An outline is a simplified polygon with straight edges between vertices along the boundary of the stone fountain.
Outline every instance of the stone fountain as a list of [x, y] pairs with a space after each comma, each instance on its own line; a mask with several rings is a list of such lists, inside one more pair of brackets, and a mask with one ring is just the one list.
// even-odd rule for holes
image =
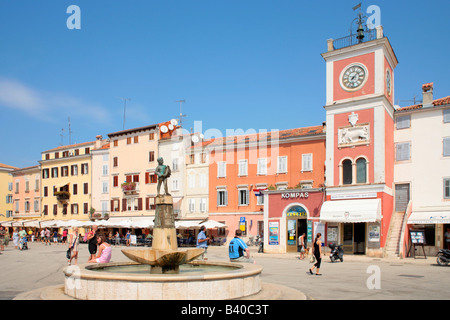
[[179, 266], [187, 263], [193, 260], [203, 254], [204, 249], [194, 248], [179, 249], [178, 246], [176, 232], [173, 215], [173, 198], [169, 195], [157, 195], [155, 202], [156, 206], [155, 223], [153, 230], [153, 234], [152, 249], [123, 249], [122, 252], [130, 259], [141, 264], [151, 265], [151, 274], [175, 274], [179, 273]]
[[[100, 299], [104, 300], [125, 299], [139, 300], [160, 299], [182, 300], [193, 299], [237, 299], [253, 295], [261, 291], [260, 275], [262, 267], [250, 264], [240, 264], [228, 262], [209, 262], [194, 260], [203, 253], [204, 249], [192, 248], [180, 249], [178, 246], [173, 211], [173, 198], [167, 191], [167, 180], [170, 175], [170, 167], [163, 165], [163, 158], [158, 158], [158, 165], [155, 171], [158, 176], [157, 196], [155, 200], [156, 208], [153, 235], [152, 248], [140, 249], [123, 249], [122, 253], [134, 262], [123, 263], [87, 264], [78, 266], [74, 269], [70, 267], [64, 268], [65, 278], [64, 294], [79, 299]], [[160, 194], [160, 188], [164, 184], [165, 194]]]

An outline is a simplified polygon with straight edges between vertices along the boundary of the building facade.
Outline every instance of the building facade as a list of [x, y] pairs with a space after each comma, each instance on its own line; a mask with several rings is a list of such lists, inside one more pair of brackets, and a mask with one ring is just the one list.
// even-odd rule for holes
[[4, 221], [11, 220], [13, 215], [13, 182], [11, 172], [19, 168], [8, 165], [0, 163], [0, 221]]
[[397, 109], [395, 113], [395, 129], [394, 133], [395, 153], [395, 174], [394, 179], [395, 189], [395, 212], [404, 215], [409, 202], [411, 206], [411, 213], [407, 221], [410, 230], [423, 230], [425, 237], [425, 247], [427, 255], [435, 255], [439, 248], [446, 248], [447, 244], [444, 234], [450, 226], [450, 97], [438, 99], [433, 99], [433, 83], [423, 84], [423, 103]]
[[[228, 238], [233, 238], [235, 229], [241, 229], [245, 238], [254, 237], [261, 234], [268, 234], [268, 227], [269, 219], [275, 215], [264, 211], [266, 197], [261, 194], [267, 190], [280, 190], [304, 188], [317, 188], [323, 185], [324, 180], [325, 144], [325, 126], [320, 126], [311, 127], [229, 137], [214, 140], [207, 146], [210, 155], [209, 174], [209, 214], [212, 219], [225, 223], [228, 227]], [[277, 214], [281, 214], [280, 207]]]
[[89, 214], [92, 206], [91, 202], [92, 184], [92, 169], [91, 152], [95, 147], [95, 141], [59, 147], [42, 152], [42, 157], [40, 161], [41, 177], [41, 204], [42, 220], [49, 220], [55, 219], [62, 220], [68, 220], [72, 219], [85, 220], [89, 219]]
[[16, 220], [36, 219], [41, 217], [40, 204], [41, 200], [40, 186], [41, 182], [40, 175], [40, 167], [38, 166], [26, 167], [28, 168], [17, 169], [11, 172], [12, 177], [13, 189], [14, 192], [13, 197], [14, 204], [13, 205], [13, 213], [12, 217]]
[[91, 193], [92, 205], [92, 209], [90, 213], [90, 219], [94, 220], [97, 219], [109, 219], [110, 213], [110, 189], [111, 185], [110, 166], [110, 145], [109, 140], [103, 140], [102, 136], [98, 135], [96, 138], [95, 147], [91, 152], [92, 160], [92, 189]]

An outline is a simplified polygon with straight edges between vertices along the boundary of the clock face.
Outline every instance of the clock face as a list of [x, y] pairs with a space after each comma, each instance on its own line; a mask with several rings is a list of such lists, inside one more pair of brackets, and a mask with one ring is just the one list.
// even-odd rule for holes
[[391, 74], [389, 69], [387, 69], [386, 74], [386, 86], [388, 95], [390, 96], [392, 91], [391, 92], [392, 87], [392, 83], [391, 83], [392, 81]]
[[350, 91], [355, 91], [360, 89], [365, 83], [367, 79], [367, 75], [368, 73], [366, 67], [361, 64], [353, 64], [344, 69], [341, 75], [341, 80], [340, 78], [341, 85], [345, 90]]

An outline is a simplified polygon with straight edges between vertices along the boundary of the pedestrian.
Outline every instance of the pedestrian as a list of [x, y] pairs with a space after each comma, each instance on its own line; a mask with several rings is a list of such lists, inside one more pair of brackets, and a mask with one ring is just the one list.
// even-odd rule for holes
[[317, 233], [313, 246], [313, 254], [316, 260], [316, 262], [313, 267], [309, 269], [309, 273], [311, 274], [315, 274], [313, 272], [314, 268], [317, 268], [316, 273], [317, 277], [323, 275], [319, 273], [322, 257], [322, 248], [321, 237], [321, 233]]
[[446, 240], [446, 247], [449, 251], [450, 249], [450, 228], [447, 227], [447, 230], [444, 235]]
[[48, 226], [45, 230], [45, 244], [51, 245], [50, 239], [50, 235], [51, 233], [49, 229], [48, 230]]
[[0, 251], [4, 251], [5, 240], [6, 232], [4, 227], [2, 226], [0, 226]]
[[90, 255], [88, 261], [94, 259], [96, 255], [97, 251], [97, 245], [98, 231], [98, 227], [97, 225], [93, 225], [91, 231], [90, 230], [87, 236], [88, 248]]
[[241, 238], [242, 234], [242, 231], [238, 228], [235, 232], [235, 237], [230, 241], [229, 246], [229, 260], [232, 262], [247, 262], [254, 263], [254, 261], [250, 259], [250, 252], [248, 247], [245, 243]]
[[67, 229], [64, 229], [62, 235], [62, 244], [65, 244], [67, 240], [67, 233], [68, 233]]
[[205, 231], [206, 230], [205, 226], [201, 226], [200, 231], [197, 237], [197, 243], [196, 247], [198, 248], [202, 248], [204, 249], [204, 253], [202, 254], [202, 258], [203, 260], [207, 260], [206, 253], [207, 255], [208, 241], [210, 241], [210, 238], [207, 237]]
[[78, 250], [79, 242], [78, 229], [77, 227], [73, 227], [73, 231], [69, 239], [69, 247], [71, 250], [71, 257], [68, 261], [68, 264], [71, 265], [73, 259], [75, 259], [75, 265], [77, 264], [78, 256]]
[[41, 242], [45, 242], [45, 229], [42, 229], [40, 233], [40, 240]]
[[16, 228], [14, 228], [13, 231], [13, 242], [16, 250], [17, 248], [18, 250], [19, 234]]
[[58, 242], [58, 234], [56, 230], [53, 232], [53, 241], [56, 245]]
[[106, 236], [102, 234], [96, 237], [98, 246], [98, 253], [96, 257], [95, 256], [87, 262], [94, 263], [106, 263], [110, 262], [111, 259], [112, 249], [111, 245], [106, 241]]
[[303, 260], [305, 257], [305, 247], [304, 243], [305, 237], [306, 236], [304, 232], [299, 238], [298, 241], [298, 252], [300, 253], [299, 255], [299, 259]]
[[129, 229], [128, 228], [126, 235], [126, 246], [130, 246], [131, 233]]

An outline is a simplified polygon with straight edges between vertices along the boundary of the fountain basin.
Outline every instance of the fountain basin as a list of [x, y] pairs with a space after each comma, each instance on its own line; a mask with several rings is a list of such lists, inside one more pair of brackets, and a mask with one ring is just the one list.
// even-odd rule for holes
[[[141, 271], [137, 272], [130, 272], [133, 268], [142, 269], [144, 265], [133, 262], [123, 262], [100, 264], [86, 264], [75, 266], [69, 266], [64, 269], [65, 281], [64, 290], [65, 294], [78, 299], [87, 300], [217, 300], [236, 299], [252, 295], [261, 291], [260, 275], [262, 271], [261, 266], [246, 263], [242, 264], [218, 261], [195, 261], [185, 265], [178, 274], [146, 274]], [[200, 272], [185, 272], [183, 268], [200, 268]], [[123, 268], [120, 272], [113, 268]]]

